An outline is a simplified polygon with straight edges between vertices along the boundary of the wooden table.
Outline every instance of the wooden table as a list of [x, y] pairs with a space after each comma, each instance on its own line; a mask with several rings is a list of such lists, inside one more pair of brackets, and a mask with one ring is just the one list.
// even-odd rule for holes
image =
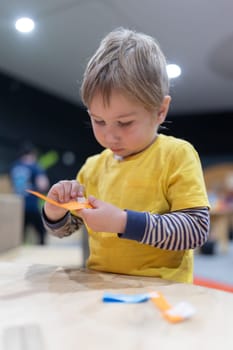
[[[96, 272], [72, 266], [62, 266], [16, 262], [0, 262], [0, 349], [5, 350], [17, 349], [29, 350], [75, 350], [79, 349], [92, 350], [156, 350], [160, 349], [195, 350], [201, 349], [212, 350], [221, 348], [225, 350], [233, 349], [233, 294], [186, 284], [174, 283], [154, 278], [145, 278]], [[124, 304], [118, 303], [108, 304], [102, 303], [102, 296], [105, 291], [117, 293], [141, 293], [151, 291], [161, 291], [172, 305], [182, 301], [188, 301], [196, 310], [196, 314], [190, 319], [180, 324], [170, 324], [164, 319], [151, 301], [138, 304]], [[17, 347], [16, 332], [17, 328], [23, 334], [22, 347]]]
[[0, 209], [1, 207], [0, 214], [0, 253], [5, 251], [16, 247], [21, 244], [22, 240], [23, 232], [23, 215], [24, 207], [22, 198], [19, 195], [13, 194], [0, 193]]

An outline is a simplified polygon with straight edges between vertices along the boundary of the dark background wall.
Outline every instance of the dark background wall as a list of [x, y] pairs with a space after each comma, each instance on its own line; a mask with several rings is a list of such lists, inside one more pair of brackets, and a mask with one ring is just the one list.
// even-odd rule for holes
[[[88, 155], [101, 151], [101, 148], [94, 139], [90, 126], [87, 114], [84, 108], [53, 96], [33, 87], [1, 73], [0, 78], [0, 173], [6, 173], [11, 162], [16, 156], [18, 147], [23, 140], [32, 140], [38, 148], [41, 154], [43, 154], [51, 150], [56, 150], [59, 155], [59, 161], [52, 167], [47, 170], [52, 182], [64, 178], [74, 178], [78, 170]], [[226, 112], [219, 113], [213, 113], [207, 114], [191, 115], [168, 115], [167, 120], [165, 133], [186, 139], [192, 143], [199, 153], [204, 167], [212, 162], [225, 161], [233, 161], [233, 113]], [[62, 163], [62, 155], [67, 151], [75, 153], [75, 163], [69, 165]]]

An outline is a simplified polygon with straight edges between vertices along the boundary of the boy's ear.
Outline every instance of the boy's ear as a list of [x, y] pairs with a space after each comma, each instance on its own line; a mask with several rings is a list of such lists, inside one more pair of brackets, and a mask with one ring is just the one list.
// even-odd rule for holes
[[171, 96], [167, 95], [164, 98], [163, 102], [162, 103], [158, 112], [158, 119], [160, 124], [163, 123], [166, 118], [169, 108], [171, 100]]

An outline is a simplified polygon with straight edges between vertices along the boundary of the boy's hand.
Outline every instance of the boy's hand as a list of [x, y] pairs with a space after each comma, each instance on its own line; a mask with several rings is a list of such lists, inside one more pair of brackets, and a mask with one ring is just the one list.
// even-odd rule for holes
[[[65, 203], [75, 199], [78, 197], [83, 197], [84, 193], [84, 189], [82, 185], [81, 185], [75, 180], [62, 180], [64, 181], [60, 181], [52, 186], [47, 195], [47, 197], [48, 197], [56, 201], [61, 203]], [[62, 218], [67, 212], [67, 210], [53, 205], [47, 202], [45, 202], [44, 206], [44, 210], [46, 215], [48, 219], [52, 221], [56, 221]]]
[[127, 219], [127, 213], [123, 210], [116, 207], [115, 206], [97, 199], [93, 196], [89, 196], [88, 199], [89, 202], [94, 209], [83, 209], [78, 211], [78, 214], [93, 231], [101, 232], [124, 233], [125, 228]]

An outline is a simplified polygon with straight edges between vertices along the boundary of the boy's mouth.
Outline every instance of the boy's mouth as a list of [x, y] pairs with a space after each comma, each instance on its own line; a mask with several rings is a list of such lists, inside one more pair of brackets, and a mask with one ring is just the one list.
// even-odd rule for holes
[[110, 148], [111, 150], [114, 154], [118, 154], [122, 152], [124, 149], [122, 148]]

